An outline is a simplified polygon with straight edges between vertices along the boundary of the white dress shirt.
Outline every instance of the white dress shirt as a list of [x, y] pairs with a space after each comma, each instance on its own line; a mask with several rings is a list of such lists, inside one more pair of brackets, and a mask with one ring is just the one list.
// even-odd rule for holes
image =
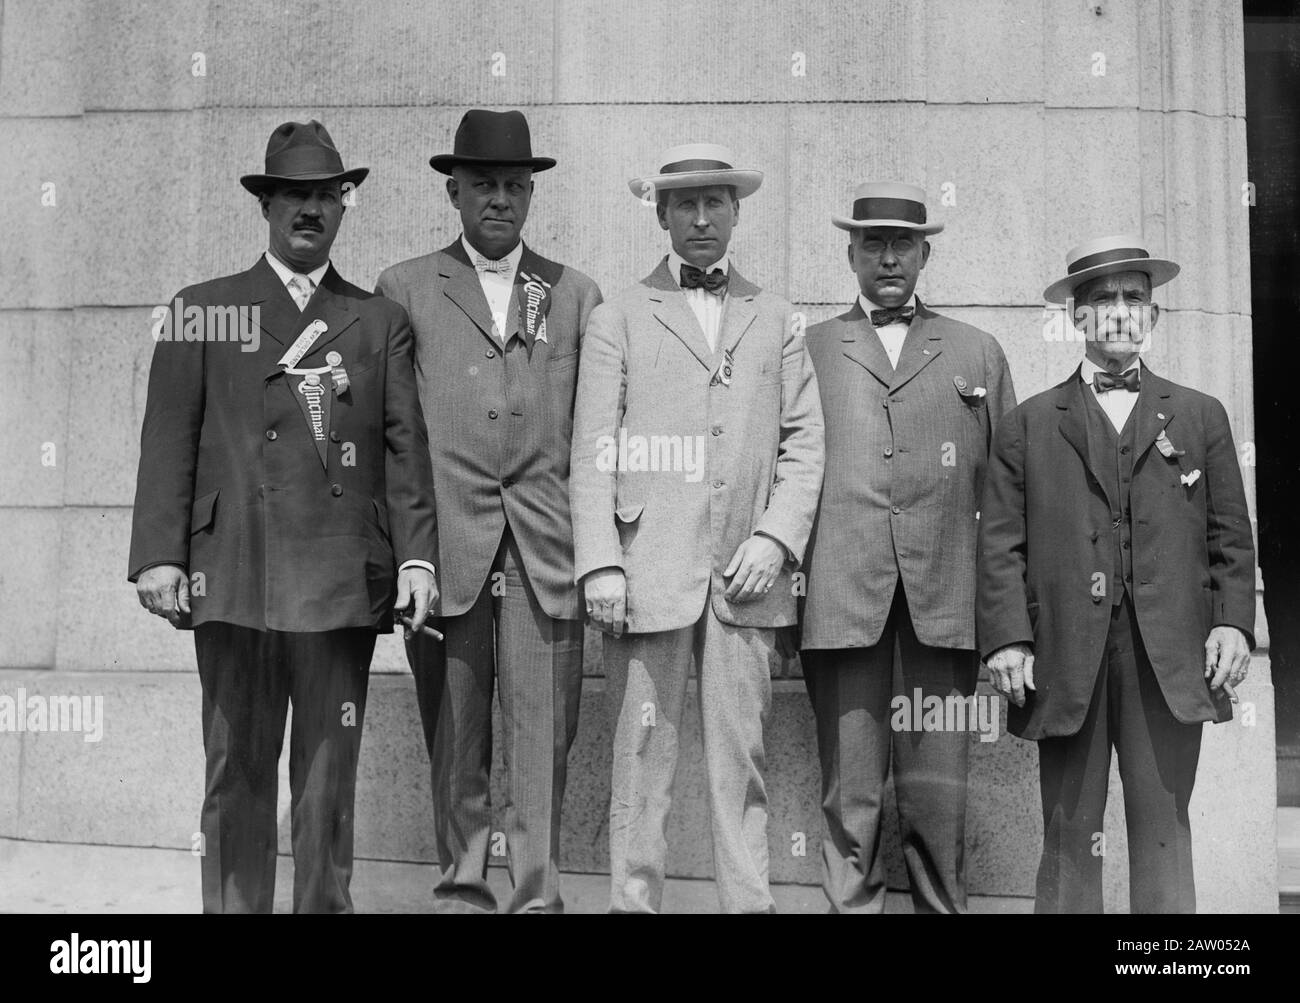
[[[705, 288], [682, 290], [692, 311], [697, 319], [709, 345], [710, 351], [716, 352], [725, 296], [708, 292]], [[673, 280], [680, 285], [681, 267], [688, 264], [674, 249], [668, 256], [668, 267]], [[724, 254], [723, 258], [703, 269], [706, 274], [718, 267], [729, 277], [730, 265], [729, 258]]]
[[[288, 290], [289, 283], [296, 275], [304, 277], [310, 282], [310, 287], [313, 295], [329, 266], [329, 261], [308, 273], [296, 273], [269, 251], [265, 255], [267, 261]], [[420, 567], [428, 570], [431, 574], [435, 574], [434, 565], [426, 561], [413, 559], [405, 561], [400, 565], [400, 570], [404, 570], [410, 567]], [[291, 297], [293, 292], [289, 290]]]
[[292, 299], [294, 291], [288, 287], [291, 281], [296, 275], [308, 281], [311, 294], [314, 294], [330, 264], [328, 260], [322, 265], [308, 273], [298, 273], [282, 262], [269, 250], [265, 254], [265, 258], [285, 286]]
[[[1080, 377], [1087, 387], [1089, 391], [1093, 393], [1117, 432], [1122, 430], [1137, 402], [1138, 393], [1122, 388], [1113, 389], [1098, 393], [1093, 382], [1093, 374], [1106, 371], [1085, 356], [1081, 363]], [[1131, 369], [1141, 369], [1140, 359]]]
[[[481, 269], [476, 266], [476, 272], [491, 313], [496, 337], [504, 343], [509, 304], [524, 246], [521, 241], [503, 257], [510, 267], [504, 274], [488, 269]], [[472, 246], [462, 233], [461, 239], [462, 245], [472, 264], [485, 257]]]
[[[896, 321], [875, 329], [893, 367], [897, 367], [902, 348], [910, 326], [900, 321]], [[869, 321], [872, 310], [886, 309], [860, 293], [858, 300]], [[914, 293], [907, 303], [901, 305], [901, 307], [911, 306], [915, 311], [916, 299]]]

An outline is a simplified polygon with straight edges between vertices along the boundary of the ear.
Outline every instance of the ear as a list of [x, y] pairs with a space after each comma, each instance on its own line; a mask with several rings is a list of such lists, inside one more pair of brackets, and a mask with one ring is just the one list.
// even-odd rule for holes
[[1154, 301], [1150, 305], [1150, 328], [1154, 328], [1159, 318], [1160, 312], [1159, 306]]
[[269, 197], [264, 190], [258, 194], [261, 211], [264, 218], [269, 219]]
[[656, 201], [656, 213], [661, 229], [665, 230], [669, 229], [667, 218], [667, 207], [665, 202]]
[[448, 177], [446, 184], [446, 190], [452, 205], [458, 209], [460, 208], [459, 201], [459, 187], [455, 177]]
[[927, 241], [923, 241], [920, 268], [923, 269], [927, 264], [931, 249], [931, 244]]
[[851, 269], [852, 270], [856, 271], [855, 256], [855, 248], [853, 239], [851, 236], [846, 249], [847, 253], [847, 259]]

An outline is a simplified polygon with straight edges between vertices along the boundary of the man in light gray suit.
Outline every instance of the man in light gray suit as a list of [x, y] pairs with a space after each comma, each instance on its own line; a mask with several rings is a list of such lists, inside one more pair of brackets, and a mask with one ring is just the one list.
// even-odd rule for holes
[[576, 569], [593, 623], [603, 630], [606, 701], [615, 722], [610, 816], [611, 912], [658, 912], [665, 871], [667, 821], [689, 670], [696, 665], [718, 892], [724, 912], [770, 912], [763, 728], [769, 709], [776, 629], [796, 622], [792, 581], [811, 528], [823, 471], [822, 417], [812, 368], [787, 301], [758, 288], [731, 268], [726, 252], [742, 198], [759, 188], [761, 172], [735, 169], [730, 150], [709, 143], [669, 149], [659, 174], [630, 182], [633, 194], [656, 204], [659, 223], [670, 234], [672, 250], [642, 282], [593, 310], [584, 342], [576, 405], [570, 480]]
[[[802, 614], [802, 665], [817, 721], [823, 788], [825, 891], [834, 912], [882, 912], [886, 884], [879, 845], [883, 790], [892, 755], [903, 850], [917, 912], [964, 912], [966, 905], [964, 846], [967, 758], [970, 724], [957, 719], [928, 723], [913, 706], [930, 698], [964, 698], [974, 692], [979, 662], [975, 647], [975, 550], [979, 502], [993, 427], [1016, 402], [1003, 350], [990, 334], [932, 312], [913, 293], [931, 246], [924, 238], [944, 228], [927, 220], [923, 189], [901, 183], [870, 183], [858, 187], [851, 217], [833, 217], [834, 225], [851, 233], [847, 256], [860, 290], [848, 312], [807, 330], [826, 421], [827, 475], [807, 561], [807, 593]], [[923, 730], [892, 733], [893, 721], [919, 721]]]

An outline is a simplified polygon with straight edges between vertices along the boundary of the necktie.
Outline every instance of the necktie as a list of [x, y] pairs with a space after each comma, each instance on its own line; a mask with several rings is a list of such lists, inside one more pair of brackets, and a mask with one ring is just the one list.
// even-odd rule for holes
[[498, 259], [489, 259], [480, 254], [476, 254], [474, 263], [476, 270], [480, 272], [491, 271], [504, 276], [508, 276], [511, 268], [509, 260], [505, 257]]
[[287, 286], [300, 311], [304, 310], [313, 292], [313, 284], [310, 278], [302, 275], [294, 274], [291, 278]]
[[1139, 370], [1134, 366], [1119, 377], [1103, 370], [1093, 374], [1093, 387], [1098, 394], [1115, 389], [1122, 389], [1135, 393], [1139, 392]]
[[708, 292], [720, 296], [725, 294], [728, 283], [728, 275], [721, 268], [715, 268], [706, 274], [702, 269], [688, 264], [682, 264], [680, 271], [680, 287], [685, 290], [702, 288]]
[[870, 316], [873, 326], [877, 328], [885, 326], [891, 323], [900, 322], [908, 326], [914, 315], [914, 308], [910, 306], [872, 310]]

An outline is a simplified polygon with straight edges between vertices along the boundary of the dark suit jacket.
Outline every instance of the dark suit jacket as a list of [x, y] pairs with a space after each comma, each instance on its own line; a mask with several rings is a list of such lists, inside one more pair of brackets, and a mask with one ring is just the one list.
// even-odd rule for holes
[[[263, 630], [310, 632], [355, 627], [391, 630], [397, 562], [434, 559], [432, 483], [425, 432], [411, 362], [411, 332], [404, 310], [344, 281], [331, 266], [302, 313], [264, 257], [249, 271], [183, 289], [173, 302], [172, 333], [183, 330], [177, 307], [255, 307], [260, 313], [259, 350], [247, 353], [239, 342], [158, 340], [150, 373], [131, 540], [130, 581], [152, 564], [182, 565], [203, 588], [191, 597], [193, 625], [217, 620]], [[332, 399], [325, 467], [295, 395], [300, 377], [286, 377], [277, 361], [305, 327], [319, 318], [328, 328], [297, 367], [324, 367], [327, 352], [339, 352], [352, 386]]]
[[[536, 342], [530, 359], [519, 343], [507, 355], [492, 331], [492, 317], [476, 273], [458, 239], [444, 250], [393, 265], [380, 275], [376, 291], [402, 305], [410, 315], [415, 335], [417, 380], [428, 426], [435, 482], [440, 616], [458, 615], [467, 611], [484, 587], [507, 522], [514, 533], [530, 582], [548, 616], [580, 620], [584, 607], [573, 580], [573, 548], [568, 485], [573, 410], [580, 347], [588, 316], [601, 298], [596, 284], [582, 273], [539, 256], [525, 245], [518, 271], [541, 275], [551, 286], [551, 304], [546, 315], [546, 342]], [[507, 322], [508, 341], [521, 327], [517, 296], [512, 296]]]
[[[1076, 371], [1065, 382], [1026, 401], [1007, 416], [997, 430], [985, 488], [980, 526], [978, 630], [983, 656], [1013, 642], [1033, 643], [1036, 691], [1029, 691], [1024, 708], [1010, 707], [1008, 728], [1029, 740], [1073, 734], [1080, 727], [1091, 698], [1109, 627], [1112, 597], [1094, 595], [1094, 580], [1110, 583], [1115, 573], [1111, 502], [1102, 487], [1099, 465], [1115, 459], [1090, 455], [1083, 395], [1089, 392]], [[1252, 645], [1255, 610], [1254, 548], [1240, 470], [1226, 413], [1217, 399], [1163, 379], [1144, 367], [1134, 415], [1136, 437], [1131, 493], [1133, 587], [1130, 591], [1141, 636], [1170, 711], [1183, 723], [1230, 720], [1232, 708], [1226, 697], [1213, 699], [1204, 676], [1204, 643], [1212, 625], [1230, 625], [1244, 632]], [[1182, 456], [1164, 456], [1153, 444], [1162, 429]], [[1201, 472], [1189, 486], [1179, 478]]]
[[826, 424], [826, 475], [807, 559], [807, 594], [803, 605], [801, 644], [806, 649], [861, 647], [877, 644], [888, 617], [896, 583], [901, 579], [917, 634], [924, 645], [974, 649], [975, 551], [979, 503], [992, 428], [1016, 401], [1004, 352], [991, 334], [938, 314], [919, 303], [894, 371], [872, 324], [856, 300], [849, 312], [808, 329], [806, 341], [816, 372]]

